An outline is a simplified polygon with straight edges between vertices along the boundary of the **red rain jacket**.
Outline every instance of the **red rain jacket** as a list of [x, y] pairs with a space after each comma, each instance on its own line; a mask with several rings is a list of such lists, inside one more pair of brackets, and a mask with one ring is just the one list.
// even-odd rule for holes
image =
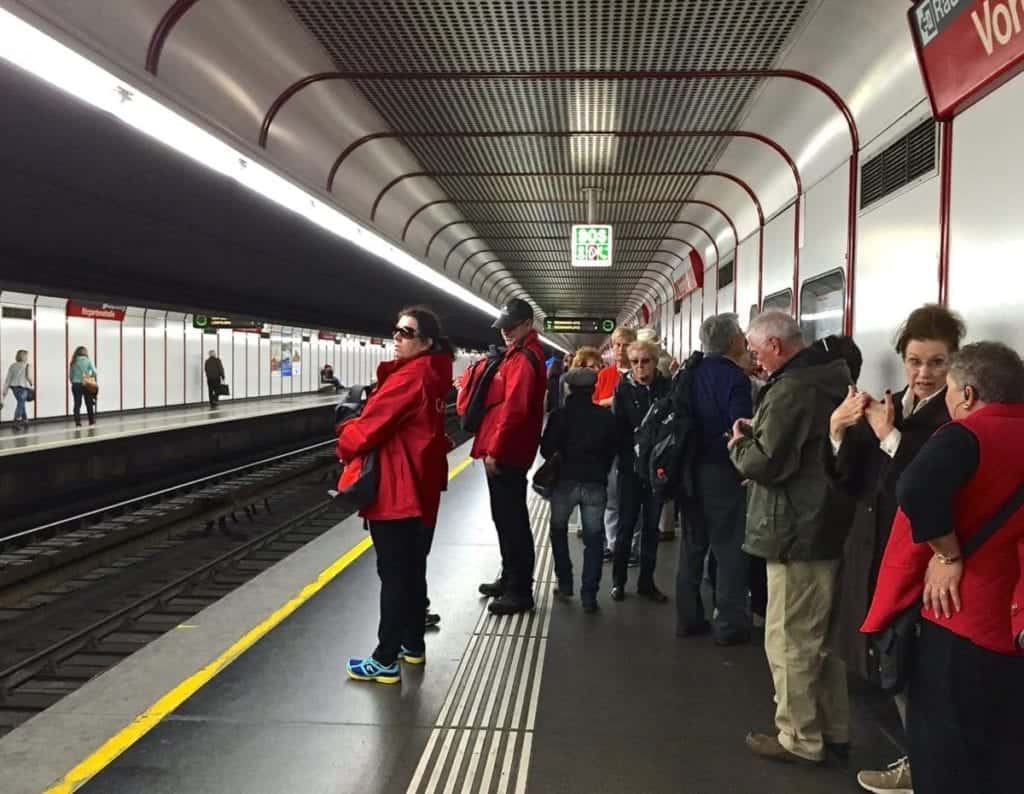
[[[509, 347], [489, 387], [486, 402], [488, 407], [475, 438], [471, 453], [472, 458], [494, 457], [501, 465], [529, 468], [536, 457], [540, 439], [544, 413], [544, 400], [547, 386], [543, 351], [536, 331], [531, 331], [520, 344]], [[533, 352], [536, 363], [521, 349], [528, 348]]]
[[338, 457], [346, 463], [376, 448], [378, 454], [379, 482], [377, 499], [359, 512], [367, 520], [393, 520], [421, 516], [425, 526], [433, 527], [436, 523], [441, 491], [446, 487], [448, 440], [444, 431], [445, 397], [451, 385], [453, 357], [447, 353], [427, 353], [411, 359], [399, 359], [381, 363], [377, 370], [377, 386], [368, 399], [360, 416], [340, 426], [337, 447]]

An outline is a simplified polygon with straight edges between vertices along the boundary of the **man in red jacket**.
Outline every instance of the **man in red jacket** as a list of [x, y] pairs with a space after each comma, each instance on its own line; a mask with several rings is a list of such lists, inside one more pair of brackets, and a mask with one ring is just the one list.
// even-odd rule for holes
[[492, 515], [497, 531], [502, 559], [502, 573], [498, 580], [479, 585], [481, 594], [494, 597], [488, 609], [495, 614], [512, 614], [532, 609], [534, 605], [533, 593], [534, 545], [527, 506], [527, 472], [536, 457], [542, 429], [546, 377], [543, 352], [537, 333], [533, 328], [533, 311], [531, 305], [520, 299], [511, 299], [492, 326], [500, 330], [507, 349], [487, 393], [485, 413], [475, 438], [471, 454], [473, 458], [483, 459], [487, 475]]

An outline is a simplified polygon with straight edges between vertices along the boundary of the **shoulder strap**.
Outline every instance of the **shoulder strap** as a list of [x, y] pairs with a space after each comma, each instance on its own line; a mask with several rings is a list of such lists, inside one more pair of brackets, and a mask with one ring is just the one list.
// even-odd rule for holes
[[962, 557], [966, 558], [974, 552], [1009, 520], [1024, 503], [1024, 483], [1021, 483], [1000, 510], [988, 520], [984, 526], [967, 541], [962, 549]]

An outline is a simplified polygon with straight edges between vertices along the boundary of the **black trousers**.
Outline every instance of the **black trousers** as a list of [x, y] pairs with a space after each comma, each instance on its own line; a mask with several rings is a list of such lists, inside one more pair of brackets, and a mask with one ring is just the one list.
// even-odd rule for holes
[[521, 597], [532, 597], [535, 556], [534, 542], [527, 505], [527, 470], [523, 468], [499, 465], [498, 474], [487, 477], [492, 517], [497, 531], [502, 561], [502, 576], [507, 593]]
[[644, 590], [654, 586], [654, 572], [656, 568], [659, 525], [662, 505], [654, 496], [652, 492], [632, 471], [632, 466], [626, 467], [620, 465], [618, 485], [619, 503], [619, 521], [615, 544], [612, 579], [614, 586], [624, 587], [627, 579], [628, 560], [638, 518], [640, 519], [640, 568], [637, 589]]
[[216, 379], [208, 379], [208, 388], [209, 400], [211, 407], [217, 405], [219, 400], [219, 396], [217, 389], [220, 384], [220, 378]]
[[73, 412], [75, 423], [80, 425], [81, 415], [81, 407], [84, 399], [89, 423], [95, 423], [95, 415], [96, 395], [85, 390], [81, 383], [73, 383], [71, 386], [73, 398]]
[[923, 621], [915, 663], [908, 686], [908, 719], [909, 751], [915, 794], [1020, 794], [1024, 789], [1020, 760], [1024, 745], [1024, 658], [990, 652], [929, 621]]
[[421, 651], [424, 647], [425, 613], [427, 604], [426, 585], [426, 557], [432, 530], [424, 527], [421, 519], [417, 517], [390, 521], [370, 521], [370, 530], [377, 556], [377, 569], [381, 583], [378, 645], [372, 656], [382, 665], [394, 664], [403, 645], [411, 651]]

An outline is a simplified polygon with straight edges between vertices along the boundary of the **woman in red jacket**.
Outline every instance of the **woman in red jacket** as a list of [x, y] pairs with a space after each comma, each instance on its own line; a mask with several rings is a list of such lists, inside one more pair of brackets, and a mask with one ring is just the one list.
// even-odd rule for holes
[[1024, 480], [1024, 365], [1016, 352], [999, 343], [983, 342], [970, 345], [954, 356], [947, 378], [946, 405], [953, 422], [938, 430], [905, 469], [897, 487], [899, 508], [882, 561], [875, 593], [862, 632], [882, 632], [902, 611], [923, 601], [921, 626], [908, 686], [908, 727], [914, 794], [1019, 794], [1024, 789], [1020, 772], [1021, 716], [1024, 711], [1024, 658], [1017, 643], [1012, 606], [1020, 583], [1020, 545], [1024, 538], [1024, 509], [1017, 509], [965, 562], [960, 549], [990, 519], [1000, 513]]
[[453, 347], [443, 335], [438, 318], [428, 309], [413, 306], [402, 311], [393, 332], [396, 358], [378, 366], [376, 385], [360, 416], [339, 427], [338, 458], [347, 463], [376, 450], [379, 474], [377, 499], [359, 512], [369, 525], [377, 556], [381, 590], [378, 646], [370, 657], [349, 659], [347, 670], [350, 678], [392, 684], [400, 682], [399, 660], [412, 664], [425, 663], [426, 558], [437, 516], [441, 493], [447, 482], [447, 441], [444, 431], [445, 396], [452, 382]]

